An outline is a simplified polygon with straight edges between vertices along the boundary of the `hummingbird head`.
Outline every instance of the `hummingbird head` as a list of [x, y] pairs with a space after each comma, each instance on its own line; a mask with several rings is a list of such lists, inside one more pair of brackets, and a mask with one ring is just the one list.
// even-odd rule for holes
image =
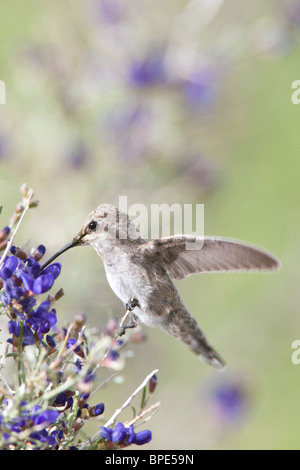
[[130, 243], [138, 243], [142, 241], [139, 231], [126, 213], [122, 212], [116, 207], [110, 204], [103, 204], [90, 213], [83, 227], [73, 240], [56, 253], [40, 268], [43, 269], [63, 253], [73, 247], [80, 246], [90, 245], [94, 247], [98, 253], [102, 256], [105, 249], [119, 244]]
[[72, 242], [79, 246], [86, 245], [91, 245], [96, 248], [105, 243], [109, 243], [112, 241], [116, 243], [122, 243], [126, 240], [133, 241], [141, 239], [139, 231], [126, 213], [122, 212], [116, 207], [110, 204], [102, 204], [95, 210], [90, 213], [81, 231], [74, 238]]

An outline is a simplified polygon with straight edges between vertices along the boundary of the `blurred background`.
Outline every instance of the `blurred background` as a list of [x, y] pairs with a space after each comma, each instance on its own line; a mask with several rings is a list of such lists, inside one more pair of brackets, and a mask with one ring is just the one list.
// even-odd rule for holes
[[[106, 405], [107, 418], [155, 367], [159, 369], [155, 399], [163, 401], [160, 410], [147, 424], [154, 436], [147, 449], [299, 449], [300, 417], [299, 393], [300, 367], [292, 363], [292, 341], [300, 339], [299, 240], [300, 231], [299, 216], [300, 188], [299, 130], [300, 106], [292, 103], [292, 81], [299, 79], [300, 0], [274, 0], [243, 2], [236, 0], [167, 0], [156, 4], [150, 0], [75, 0], [51, 2], [0, 0], [0, 79], [6, 83], [6, 104], [0, 107], [0, 225], [5, 227], [20, 197], [20, 186], [24, 181], [34, 190], [40, 206], [27, 214], [15, 243], [30, 248], [43, 242], [49, 255], [68, 242], [80, 229], [88, 213], [103, 202], [118, 204], [120, 194], [128, 196], [128, 204], [205, 204], [205, 234], [238, 238], [264, 247], [280, 257], [283, 269], [273, 274], [215, 274], [194, 276], [177, 284], [186, 303], [211, 342], [230, 365], [222, 374], [201, 362], [183, 345], [157, 329], [142, 328], [147, 336], [146, 344], [133, 346], [135, 354], [122, 372], [125, 383], [104, 388], [99, 397]], [[123, 306], [108, 286], [101, 261], [90, 247], [68, 251], [61, 260], [64, 269], [55, 286], [64, 287], [65, 295], [56, 307], [61, 325], [83, 311], [90, 326], [101, 328], [109, 317], [124, 315]]]

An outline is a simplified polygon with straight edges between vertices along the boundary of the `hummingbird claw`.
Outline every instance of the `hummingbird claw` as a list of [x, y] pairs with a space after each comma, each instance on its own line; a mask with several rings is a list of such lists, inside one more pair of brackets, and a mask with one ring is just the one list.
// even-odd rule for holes
[[[137, 316], [133, 314], [130, 310], [127, 309], [127, 311], [120, 323], [120, 326], [117, 332], [118, 335], [121, 336], [125, 334], [126, 330], [127, 329], [131, 329], [136, 327], [137, 325]], [[125, 324], [124, 322], [127, 317], [128, 316], [129, 316], [129, 320], [128, 323]]]
[[138, 306], [140, 307], [139, 302], [134, 296], [130, 298], [126, 304], [126, 310], [131, 312], [134, 308]]

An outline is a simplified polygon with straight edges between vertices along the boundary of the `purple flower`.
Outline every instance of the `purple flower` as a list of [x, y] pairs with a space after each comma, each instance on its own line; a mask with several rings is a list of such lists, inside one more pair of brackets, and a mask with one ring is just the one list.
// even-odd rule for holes
[[[17, 318], [9, 322], [9, 333], [18, 338], [22, 335], [22, 345], [27, 345], [32, 344], [39, 339], [42, 341], [44, 336], [57, 323], [56, 311], [50, 308], [50, 301], [44, 301], [35, 309], [37, 302], [37, 296], [46, 292], [53, 286], [55, 279], [59, 276], [62, 266], [58, 263], [54, 263], [50, 265], [41, 273], [41, 266], [36, 260], [34, 256], [24, 259], [25, 252], [22, 252], [19, 258], [13, 255], [5, 258], [3, 265], [0, 271], [0, 276], [3, 280], [3, 293], [0, 298], [5, 307], [10, 307]], [[40, 259], [45, 252], [45, 247], [41, 244], [34, 252], [35, 256]], [[19, 255], [20, 249], [11, 250]], [[13, 343], [13, 339], [10, 337], [9, 342]]]
[[121, 422], [118, 422], [113, 429], [105, 427], [100, 427], [100, 436], [104, 439], [112, 442], [119, 445], [126, 446], [130, 445], [134, 443], [138, 445], [142, 445], [151, 441], [152, 437], [151, 431], [147, 430], [142, 431], [135, 433], [133, 426], [134, 425], [130, 425], [127, 429]]
[[93, 374], [91, 369], [90, 368], [87, 372], [87, 373], [84, 378], [83, 382], [86, 383], [92, 382], [95, 378], [95, 374]]
[[114, 426], [112, 434], [112, 442], [117, 443], [122, 442], [120, 441], [124, 440], [127, 435], [127, 433], [126, 429], [123, 424], [124, 423], [119, 422]]
[[93, 6], [94, 7], [92, 12], [94, 17], [98, 18], [101, 21], [111, 25], [118, 23], [123, 19], [125, 12], [124, 4], [119, 0], [95, 0]]
[[82, 368], [82, 364], [80, 360], [78, 359], [77, 359], [74, 365], [74, 370], [76, 373], [80, 373], [80, 372]]
[[89, 398], [90, 394], [88, 393], [82, 393], [80, 397], [81, 400], [84, 401], [85, 401]]
[[83, 141], [79, 141], [74, 143], [71, 148], [68, 152], [66, 159], [66, 163], [72, 168], [75, 169], [79, 169], [83, 167], [86, 163], [87, 162], [90, 155], [90, 154], [89, 150], [87, 146]]
[[142, 60], [138, 60], [133, 63], [130, 68], [129, 75], [129, 82], [133, 85], [139, 87], [145, 87], [165, 83], [166, 79], [166, 72], [163, 58], [162, 54], [158, 51], [153, 50], [145, 56]]
[[[13, 320], [9, 321], [9, 333], [16, 337], [19, 337], [22, 330], [22, 342], [23, 346], [30, 345], [34, 344], [35, 340], [33, 332], [30, 327], [19, 318], [18, 317], [17, 321], [13, 321]], [[7, 342], [13, 343], [12, 339], [10, 338]], [[21, 324], [21, 320], [22, 322], [22, 327]]]
[[135, 441], [136, 436], [133, 425], [130, 425], [127, 432], [127, 441], [128, 445], [130, 445], [134, 443]]
[[142, 445], [147, 443], [151, 441], [152, 437], [152, 435], [151, 431], [147, 430], [144, 430], [137, 433], [136, 432], [134, 443], [138, 445]]
[[62, 406], [64, 405], [67, 399], [66, 393], [62, 392], [58, 394], [55, 399], [54, 402], [55, 405]]
[[248, 402], [246, 394], [244, 388], [241, 384], [237, 383], [231, 383], [229, 382], [221, 384], [214, 389], [211, 396], [211, 401], [214, 409], [217, 413], [219, 417], [222, 421], [229, 421], [233, 422], [241, 418], [244, 414], [246, 410]]
[[133, 161], [146, 157], [149, 149], [149, 141], [151, 133], [151, 129], [153, 124], [153, 113], [151, 107], [147, 104], [141, 103], [126, 104], [121, 107], [119, 106], [113, 109], [108, 115], [103, 131], [107, 136], [111, 135], [113, 142], [116, 142], [119, 148], [121, 159]]
[[44, 255], [46, 251], [46, 249], [44, 245], [40, 245], [36, 248], [31, 250], [31, 255], [35, 260], [36, 261], [40, 261], [41, 259]]
[[10, 152], [9, 152], [11, 145], [10, 139], [5, 135], [2, 132], [0, 135], [0, 160], [3, 159], [4, 159], [8, 156]]
[[300, 25], [300, 1], [298, 0], [292, 0], [284, 4], [283, 13], [286, 18], [291, 26], [294, 27], [298, 28]]
[[100, 430], [100, 437], [106, 440], [112, 441], [112, 436], [113, 430], [111, 428], [105, 427], [101, 427]]
[[46, 336], [46, 341], [48, 345], [52, 348], [55, 348], [56, 346], [56, 344], [53, 338], [51, 337], [53, 336], [47, 335]]
[[108, 355], [107, 355], [109, 359], [109, 360], [113, 361], [117, 360], [120, 356], [119, 352], [115, 350], [110, 350], [112, 351], [109, 351]]
[[54, 280], [58, 277], [61, 271], [61, 264], [56, 262], [51, 264], [43, 270], [43, 274], [46, 275], [47, 275], [51, 274], [54, 278]]
[[40, 264], [32, 257], [28, 258], [27, 258], [24, 263], [24, 266], [20, 265], [19, 268], [19, 269], [23, 270], [30, 275], [35, 279], [39, 276], [41, 268]]
[[[66, 344], [67, 349], [72, 348], [77, 342], [78, 341], [74, 338], [69, 338]], [[74, 350], [75, 353], [78, 353], [81, 349], [80, 345], [78, 345]]]
[[25, 251], [18, 247], [13, 245], [12, 247], [11, 245], [10, 251], [12, 254], [16, 256], [20, 259], [21, 259], [25, 260], [27, 257], [27, 255]]
[[57, 320], [56, 316], [56, 312], [53, 308], [49, 313], [50, 301], [43, 301], [36, 310], [37, 311], [32, 311], [27, 320], [33, 330], [39, 333], [44, 334], [49, 332], [50, 328], [56, 324]]
[[45, 246], [41, 244], [41, 245], [38, 246], [36, 250], [38, 251], [41, 257], [45, 254], [46, 250]]
[[15, 256], [10, 256], [12, 257], [7, 257], [5, 258], [3, 266], [0, 271], [0, 277], [5, 281], [10, 278], [11, 278], [18, 265], [19, 261], [17, 257]]
[[211, 106], [215, 99], [216, 95], [216, 72], [212, 68], [206, 67], [201, 67], [192, 73], [189, 78], [183, 81], [182, 86], [183, 93], [185, 97], [187, 105], [192, 109], [196, 111], [203, 110], [207, 110]]
[[104, 410], [105, 407], [103, 403], [101, 403], [97, 404], [94, 408], [93, 406], [93, 415], [98, 416], [102, 414], [103, 414]]
[[52, 286], [54, 282], [54, 278], [53, 275], [49, 274], [43, 274], [36, 279], [33, 284], [32, 290], [35, 294], [39, 295], [46, 292], [51, 289]]
[[32, 431], [29, 436], [28, 441], [34, 445], [33, 449], [38, 449], [42, 446], [47, 448], [56, 446], [59, 440], [63, 438], [62, 432], [58, 430], [53, 431], [50, 433], [48, 429], [49, 425], [56, 423], [59, 413], [55, 410], [42, 410], [38, 405], [33, 407], [32, 410], [28, 409], [26, 402], [20, 402], [20, 414], [7, 423], [4, 419], [0, 419], [1, 432], [6, 435], [6, 440], [13, 442], [14, 437], [10, 433], [19, 433], [27, 429]]
[[35, 415], [35, 411], [33, 408], [33, 414], [32, 412], [33, 420], [33, 424], [36, 425], [40, 425], [44, 423], [46, 425], [44, 426], [54, 423], [57, 419], [59, 415], [59, 412], [55, 410], [50, 410], [44, 411]]

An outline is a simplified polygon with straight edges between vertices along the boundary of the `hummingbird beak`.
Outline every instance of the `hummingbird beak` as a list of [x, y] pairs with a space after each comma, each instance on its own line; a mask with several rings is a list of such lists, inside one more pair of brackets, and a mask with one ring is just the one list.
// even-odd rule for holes
[[82, 235], [74, 238], [71, 242], [67, 244], [62, 248], [58, 251], [44, 263], [41, 267], [41, 271], [42, 271], [51, 263], [58, 257], [66, 251], [74, 247], [79, 246], [83, 235]]

